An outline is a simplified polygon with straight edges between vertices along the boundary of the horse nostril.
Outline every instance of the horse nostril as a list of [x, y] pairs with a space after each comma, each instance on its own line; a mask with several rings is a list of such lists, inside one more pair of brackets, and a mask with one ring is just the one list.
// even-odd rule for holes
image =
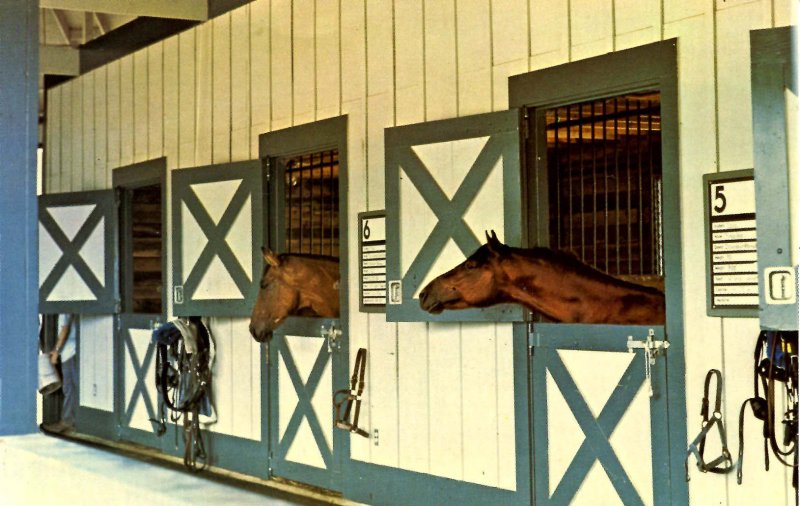
[[428, 294], [426, 290], [424, 290], [420, 292], [419, 296], [419, 300], [422, 302], [424, 302], [427, 297]]
[[249, 329], [251, 336], [255, 339], [257, 339], [257, 335], [255, 327], [253, 324], [250, 324]]

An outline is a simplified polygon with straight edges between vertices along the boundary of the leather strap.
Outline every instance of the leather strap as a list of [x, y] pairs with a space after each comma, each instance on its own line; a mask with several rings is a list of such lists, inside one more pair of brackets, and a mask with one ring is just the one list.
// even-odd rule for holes
[[[341, 429], [369, 438], [369, 433], [358, 427], [361, 403], [361, 398], [365, 385], [364, 377], [365, 373], [367, 350], [361, 347], [357, 352], [353, 372], [350, 383], [350, 389], [344, 389], [336, 391], [333, 396], [333, 403], [335, 407], [336, 413], [335, 427]], [[352, 408], [355, 401], [355, 409], [353, 413], [353, 422], [349, 421]], [[345, 406], [344, 413], [341, 412], [342, 406]]]
[[[704, 473], [709, 472], [717, 474], [726, 474], [734, 468], [734, 464], [727, 446], [727, 436], [721, 416], [721, 402], [722, 376], [720, 370], [710, 369], [706, 375], [704, 387], [704, 396], [701, 407], [702, 422], [701, 431], [688, 447], [686, 458], [686, 477], [689, 481], [688, 466], [688, 459], [691, 455], [695, 456], [698, 469]], [[705, 444], [707, 435], [716, 425], [720, 438], [722, 447], [720, 456], [707, 463], [704, 458]], [[716, 387], [714, 409], [713, 413], [709, 414], [709, 390], [712, 377], [716, 377]]]

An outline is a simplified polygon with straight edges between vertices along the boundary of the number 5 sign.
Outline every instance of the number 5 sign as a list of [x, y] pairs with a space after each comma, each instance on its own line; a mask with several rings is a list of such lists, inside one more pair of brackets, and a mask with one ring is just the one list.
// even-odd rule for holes
[[755, 188], [752, 170], [710, 174], [703, 176], [704, 185], [706, 248], [706, 261], [708, 277], [707, 313], [712, 316], [728, 316], [751, 317], [756, 316], [759, 302], [755, 200]]
[[720, 216], [743, 215], [755, 214], [755, 187], [753, 177], [749, 179], [715, 183], [710, 183], [711, 197], [711, 215], [715, 217]]

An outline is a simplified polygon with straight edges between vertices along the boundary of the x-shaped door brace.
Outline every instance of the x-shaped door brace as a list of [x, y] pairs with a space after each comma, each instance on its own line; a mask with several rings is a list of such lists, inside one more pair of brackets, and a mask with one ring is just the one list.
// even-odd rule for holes
[[105, 289], [79, 253], [81, 249], [104, 216], [103, 209], [98, 205], [91, 212], [72, 240], [67, 237], [50, 213], [46, 210], [40, 214], [39, 221], [61, 250], [62, 254], [42, 284], [40, 290], [42, 300], [46, 300], [68, 267], [72, 266], [81, 277], [94, 295], [98, 301], [103, 298]]
[[[189, 273], [184, 272], [184, 293], [193, 294], [216, 254], [226, 268], [237, 287], [243, 295], [248, 293], [251, 284], [251, 280], [245, 269], [251, 267], [241, 265], [225, 239], [238, 215], [251, 193], [247, 185], [243, 181], [237, 189], [218, 223], [215, 223], [191, 187], [187, 187], [182, 199], [208, 240], [197, 260]], [[183, 266], [184, 270], [189, 267]]]
[[[596, 459], [600, 462], [624, 504], [644, 504], [630, 480], [609, 441], [609, 437], [617, 426], [644, 381], [644, 369], [638, 360], [632, 360], [609, 399], [596, 419], [589, 408], [579, 389], [555, 349], [542, 348], [546, 366], [585, 436], [584, 440], [550, 499], [553, 504], [570, 504]], [[546, 402], [539, 405], [546, 406]]]
[[500, 139], [494, 136], [489, 138], [451, 200], [442, 190], [428, 169], [413, 150], [411, 146], [405, 146], [400, 149], [398, 155], [398, 165], [403, 168], [412, 183], [439, 220], [406, 273], [403, 276], [403, 284], [404, 298], [410, 298], [433, 265], [448, 240], [452, 238], [465, 255], [469, 255], [481, 244], [464, 220], [464, 215], [469, 207], [480, 191], [497, 161], [503, 154], [504, 146]]
[[136, 404], [140, 397], [144, 400], [149, 419], [155, 419], [156, 416], [152, 400], [146, 386], [146, 376], [156, 348], [155, 344], [148, 343], [148, 347], [142, 362], [139, 361], [137, 353], [130, 334], [130, 329], [124, 329], [124, 342], [131, 360], [132, 367], [136, 376], [136, 382], [123, 417], [122, 426], [129, 427]]
[[277, 456], [280, 460], [284, 460], [291, 446], [294, 441], [303, 418], [307, 419], [316, 443], [327, 469], [332, 469], [333, 457], [322, 428], [311, 401], [320, 381], [326, 365], [330, 358], [326, 348], [322, 346], [306, 383], [303, 383], [294, 360], [284, 338], [279, 348], [279, 352], [283, 359], [285, 366], [298, 397], [298, 403], [288, 423], [283, 436], [279, 438]]

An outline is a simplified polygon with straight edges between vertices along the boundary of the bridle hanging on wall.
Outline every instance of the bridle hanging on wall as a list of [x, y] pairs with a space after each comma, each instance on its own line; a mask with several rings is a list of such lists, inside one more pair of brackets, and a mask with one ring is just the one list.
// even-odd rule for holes
[[[740, 409], [739, 424], [739, 451], [737, 463], [737, 483], [742, 484], [742, 470], [744, 443], [743, 435], [746, 406], [750, 405], [754, 416], [763, 422], [765, 470], [769, 470], [769, 452], [770, 448], [779, 462], [793, 469], [792, 483], [794, 488], [798, 489], [798, 357], [797, 353], [798, 343], [798, 331], [763, 331], [759, 334], [754, 353], [754, 397], [745, 400]], [[784, 429], [782, 445], [778, 444], [775, 427], [775, 396], [781, 382], [785, 385], [783, 390], [786, 408], [782, 422]], [[764, 397], [759, 396], [759, 382], [762, 386]]]
[[165, 405], [171, 410], [170, 421], [176, 424], [176, 448], [177, 446], [177, 424], [183, 415], [184, 421], [184, 464], [190, 471], [198, 472], [204, 469], [208, 463], [208, 457], [200, 429], [199, 415], [212, 416], [212, 422], [216, 421], [210, 397], [211, 373], [215, 356], [215, 343], [208, 327], [198, 316], [185, 319], [178, 318], [161, 326], [153, 331], [152, 341], [157, 344], [156, 385], [159, 392], [159, 420], [151, 419], [157, 436], [162, 436], [166, 432]]
[[[688, 482], [688, 458], [695, 454], [698, 469], [704, 472], [724, 474], [736, 469], [738, 485], [742, 483], [744, 450], [744, 420], [748, 405], [754, 416], [763, 423], [765, 469], [769, 471], [770, 449], [779, 462], [793, 469], [792, 486], [798, 489], [798, 335], [797, 331], [762, 331], [757, 340], [754, 352], [754, 396], [745, 400], [739, 411], [739, 445], [737, 461], [733, 462], [727, 447], [727, 440], [721, 417], [721, 394], [722, 376], [718, 370], [712, 369], [707, 374], [705, 382], [705, 394], [701, 410], [703, 418], [702, 431], [688, 447], [686, 469]], [[718, 428], [722, 445], [722, 456], [707, 463], [703, 459], [706, 436], [715, 424]], [[781, 421], [783, 431], [782, 444], [778, 443], [775, 416], [777, 392], [783, 392], [786, 410]], [[713, 415], [709, 416], [708, 392], [712, 375], [717, 377], [717, 389]], [[763, 392], [763, 398], [759, 391], [759, 383]]]

